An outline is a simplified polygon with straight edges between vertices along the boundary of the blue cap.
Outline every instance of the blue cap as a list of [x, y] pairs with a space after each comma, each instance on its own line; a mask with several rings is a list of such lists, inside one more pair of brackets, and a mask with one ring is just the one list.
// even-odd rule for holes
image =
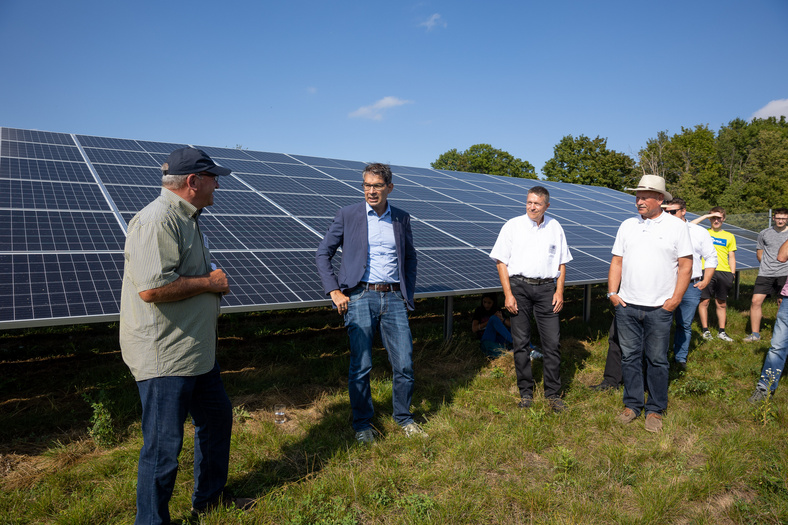
[[219, 166], [202, 150], [195, 148], [188, 147], [173, 151], [169, 156], [166, 162], [165, 174], [174, 175], [186, 175], [195, 173], [206, 172], [216, 175], [229, 175], [233, 170]]

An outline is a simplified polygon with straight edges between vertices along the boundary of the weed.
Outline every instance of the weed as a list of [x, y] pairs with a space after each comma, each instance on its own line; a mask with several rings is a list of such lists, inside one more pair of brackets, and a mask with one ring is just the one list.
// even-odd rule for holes
[[493, 414], [498, 415], [503, 415], [506, 413], [505, 412], [496, 406], [492, 404], [488, 405], [488, 410], [490, 410]]
[[706, 396], [718, 398], [723, 396], [725, 391], [718, 381], [703, 379], [695, 377], [690, 377], [677, 387], [673, 389], [676, 395], [680, 397], [693, 397]]
[[405, 510], [410, 517], [417, 523], [422, 523], [430, 519], [430, 514], [435, 506], [434, 502], [429, 496], [421, 494], [412, 494], [406, 496], [399, 501], [398, 505]]
[[[754, 406], [753, 413], [756, 421], [763, 426], [768, 425], [776, 420], [776, 414], [771, 395], [767, 394], [765, 398]], [[782, 371], [778, 369], [776, 373], [770, 369], [767, 369], [762, 377], [767, 381], [767, 392], [772, 392], [772, 387], [776, 381], [777, 374], [781, 374]]]
[[233, 407], [232, 411], [234, 420], [239, 422], [243, 422], [253, 418], [252, 417], [251, 413], [246, 409], [244, 405], [239, 405]]
[[490, 377], [498, 379], [506, 376], [505, 372], [499, 367], [495, 366], [490, 372]]
[[87, 431], [97, 446], [107, 448], [114, 446], [117, 442], [117, 438], [110, 409], [111, 403], [108, 398], [105, 390], [100, 390], [98, 396], [98, 400], [91, 401], [87, 393], [82, 396], [90, 404], [92, 411], [92, 415], [90, 419], [92, 425]]

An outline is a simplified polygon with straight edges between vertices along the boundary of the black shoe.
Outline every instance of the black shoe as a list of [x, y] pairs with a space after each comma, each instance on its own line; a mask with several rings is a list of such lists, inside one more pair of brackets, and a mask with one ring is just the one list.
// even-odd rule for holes
[[519, 409], [520, 408], [529, 408], [532, 406], [533, 402], [533, 398], [529, 396], [525, 396], [524, 398], [523, 396], [518, 404]]
[[676, 367], [680, 373], [685, 373], [687, 370], [687, 366], [686, 362], [681, 362], [677, 361], [676, 363]]
[[548, 403], [550, 407], [554, 413], [559, 413], [567, 409], [565, 404], [560, 397], [553, 397], [548, 399]]
[[594, 391], [598, 392], [602, 392], [611, 389], [616, 388], [616, 386], [603, 381], [603, 382], [596, 385], [593, 385], [589, 387]]

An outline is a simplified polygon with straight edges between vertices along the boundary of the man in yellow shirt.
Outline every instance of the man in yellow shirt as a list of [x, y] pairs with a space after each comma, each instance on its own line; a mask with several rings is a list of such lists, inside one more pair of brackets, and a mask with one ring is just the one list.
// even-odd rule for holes
[[736, 268], [735, 252], [737, 248], [734, 235], [721, 229], [726, 217], [726, 212], [721, 206], [711, 208], [710, 213], [691, 221], [696, 224], [708, 218], [712, 226], [709, 231], [718, 256], [718, 266], [708, 286], [702, 290], [699, 308], [699, 315], [704, 339], [709, 340], [714, 339], [708, 328], [708, 310], [710, 299], [715, 297], [717, 319], [719, 328], [717, 337], [724, 341], [730, 342], [734, 340], [725, 332], [726, 320], [727, 297], [733, 285]]

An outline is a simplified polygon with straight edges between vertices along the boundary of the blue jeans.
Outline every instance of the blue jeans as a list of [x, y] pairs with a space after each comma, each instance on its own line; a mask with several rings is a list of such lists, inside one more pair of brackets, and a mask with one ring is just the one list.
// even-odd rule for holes
[[[623, 402], [625, 406], [631, 409], [638, 415], [644, 408], [647, 414], [653, 412], [661, 414], [667, 409], [669, 364], [667, 358], [671, 325], [673, 313], [659, 307], [650, 307], [628, 304], [625, 308], [620, 305], [616, 307], [616, 326], [622, 353], [622, 370], [624, 386]], [[646, 380], [649, 392], [648, 401], [645, 403], [643, 364], [644, 358], [646, 366]]]
[[686, 363], [687, 359], [691, 334], [691, 326], [697, 309], [701, 299], [701, 290], [690, 284], [683, 297], [681, 302], [674, 312], [676, 327], [674, 338], [674, 361]]
[[232, 424], [232, 407], [221, 380], [218, 364], [209, 372], [199, 376], [183, 377], [173, 376], [161, 377], [137, 382], [142, 404], [142, 428], [144, 443], [139, 456], [137, 488], [137, 512], [135, 525], [170, 524], [168, 504], [174, 488], [178, 465], [178, 457], [182, 448], [184, 432], [184, 423], [188, 412], [192, 416], [195, 427], [194, 448], [194, 491], [191, 505], [196, 509], [203, 509], [221, 497], [227, 480]]
[[786, 359], [788, 356], [788, 297], [784, 296], [777, 314], [771, 340], [771, 346], [766, 356], [758, 386], [763, 389], [770, 389], [769, 383], [770, 378], [774, 378], [771, 387], [772, 392], [777, 388], [781, 374], [785, 367]]
[[497, 343], [501, 346], [505, 346], [508, 343], [512, 343], [513, 341], [511, 333], [502, 320], [496, 315], [492, 315], [488, 320], [484, 331], [481, 337], [481, 341], [486, 342], [488, 341]]
[[401, 427], [413, 422], [410, 408], [414, 387], [414, 376], [412, 360], [413, 347], [406, 303], [400, 291], [384, 292], [371, 291], [359, 286], [348, 292], [350, 301], [344, 319], [348, 332], [351, 352], [348, 383], [350, 401], [353, 414], [353, 427], [357, 432], [371, 427], [374, 414], [370, 385], [370, 374], [372, 366], [372, 349], [374, 334], [379, 330], [391, 364], [393, 377], [392, 392], [393, 418]]

